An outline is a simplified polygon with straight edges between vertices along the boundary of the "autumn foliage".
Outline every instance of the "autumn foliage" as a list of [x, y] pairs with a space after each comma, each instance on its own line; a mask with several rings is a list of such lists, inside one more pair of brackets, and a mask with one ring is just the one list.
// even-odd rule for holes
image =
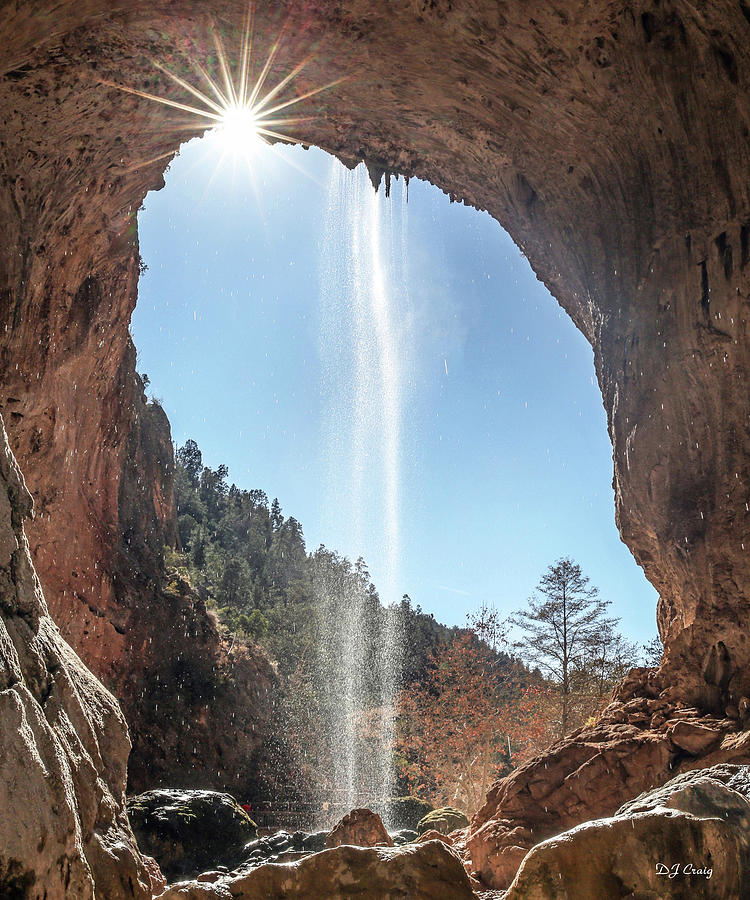
[[471, 815], [480, 807], [492, 782], [549, 744], [549, 689], [540, 683], [530, 683], [527, 670], [514, 665], [510, 658], [494, 650], [471, 630], [464, 630], [433, 652], [426, 678], [407, 687], [400, 696], [397, 753], [402, 778], [412, 793], [443, 805], [457, 805]]

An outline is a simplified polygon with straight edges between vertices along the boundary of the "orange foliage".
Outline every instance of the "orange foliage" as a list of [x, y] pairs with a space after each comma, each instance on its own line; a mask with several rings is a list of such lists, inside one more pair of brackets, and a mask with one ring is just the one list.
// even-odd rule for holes
[[471, 631], [463, 631], [433, 654], [427, 680], [409, 686], [400, 696], [397, 759], [411, 792], [441, 804], [458, 806], [471, 815], [480, 807], [492, 782], [538, 752], [549, 743], [548, 727], [549, 689], [523, 683], [525, 674], [504, 657], [499, 656]]

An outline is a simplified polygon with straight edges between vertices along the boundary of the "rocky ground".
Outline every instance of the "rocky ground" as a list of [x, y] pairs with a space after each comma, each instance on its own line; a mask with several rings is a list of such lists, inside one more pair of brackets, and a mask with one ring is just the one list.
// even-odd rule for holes
[[[234, 858], [234, 865], [216, 865], [185, 880], [172, 880], [162, 898], [297, 898], [404, 898], [477, 897], [487, 900], [614, 900], [637, 897], [664, 900], [743, 897], [750, 891], [750, 767], [722, 764], [678, 775], [656, 790], [648, 791], [620, 807], [613, 816], [586, 822], [536, 844], [524, 857], [507, 891], [492, 890], [480, 879], [469, 875], [474, 866], [460, 829], [447, 835], [428, 830], [428, 822], [421, 822], [421, 835], [409, 830], [388, 834], [379, 816], [367, 809], [352, 810], [327, 833], [278, 832], [240, 844], [226, 840], [227, 823], [235, 829], [238, 814], [227, 795], [215, 795], [212, 801], [205, 793], [163, 792], [160, 797], [136, 798], [130, 806], [171, 811], [181, 805], [183, 816], [170, 844], [151, 840], [154, 824], [142, 821], [135, 831], [143, 845], [153, 850], [164, 871], [174, 872], [175, 854], [184, 863], [197, 849], [205, 863], [212, 852], [215, 860]], [[188, 816], [189, 809], [202, 810], [203, 815]]]

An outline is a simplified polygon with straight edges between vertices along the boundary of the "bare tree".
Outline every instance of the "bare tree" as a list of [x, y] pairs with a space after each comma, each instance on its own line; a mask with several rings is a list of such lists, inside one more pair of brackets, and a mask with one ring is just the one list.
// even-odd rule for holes
[[509, 621], [522, 630], [523, 636], [516, 646], [530, 655], [545, 675], [559, 684], [562, 702], [561, 731], [563, 735], [568, 731], [570, 722], [571, 696], [591, 678], [591, 660], [599, 654], [602, 635], [612, 633], [618, 620], [605, 616], [610, 603], [601, 599], [597, 588], [589, 585], [589, 578], [582, 574], [580, 566], [569, 558], [563, 558], [550, 565], [537, 586], [537, 593], [528, 599], [528, 610], [517, 611]]
[[506, 645], [508, 628], [506, 623], [502, 620], [496, 607], [483, 602], [476, 611], [467, 613], [467, 619], [470, 627], [476, 634], [479, 639], [483, 641], [493, 650], [497, 652]]
[[587, 657], [584, 663], [586, 671], [589, 675], [589, 693], [599, 702], [611, 691], [613, 686], [622, 680], [629, 670], [639, 665], [640, 659], [639, 649], [636, 644], [626, 640], [616, 627], [619, 620], [605, 619], [597, 630], [594, 638], [587, 651]]

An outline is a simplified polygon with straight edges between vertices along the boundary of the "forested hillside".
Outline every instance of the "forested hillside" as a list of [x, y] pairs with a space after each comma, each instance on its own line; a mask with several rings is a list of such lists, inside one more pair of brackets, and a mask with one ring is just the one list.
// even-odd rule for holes
[[[284, 676], [295, 672], [312, 639], [311, 626], [320, 597], [314, 585], [324, 577], [346, 583], [366, 594], [368, 619], [377, 620], [385, 614], [362, 558], [353, 563], [322, 545], [308, 554], [301, 523], [292, 516], [285, 516], [277, 498], [270, 502], [264, 490], [241, 490], [228, 482], [228, 468], [223, 464], [214, 469], [203, 465], [201, 450], [192, 439], [176, 450], [175, 495], [182, 552], [169, 558], [170, 564], [180, 567], [227, 628], [239, 636], [257, 641], [267, 648]], [[441, 624], [404, 596], [398, 610], [404, 649], [403, 674], [406, 681], [423, 676], [429, 654], [458, 631]]]

